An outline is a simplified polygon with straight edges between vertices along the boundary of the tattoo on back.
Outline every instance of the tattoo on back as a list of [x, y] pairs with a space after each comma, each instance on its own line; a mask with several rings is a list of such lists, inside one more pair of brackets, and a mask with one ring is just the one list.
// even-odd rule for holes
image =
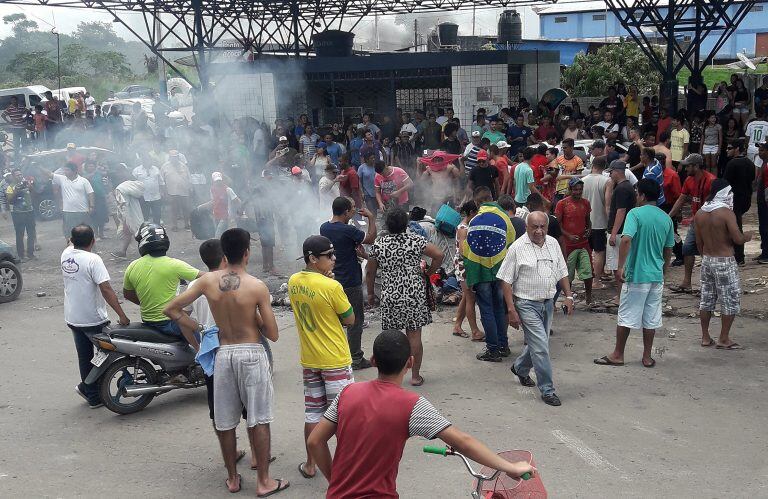
[[240, 285], [240, 279], [238, 275], [234, 272], [230, 272], [220, 277], [219, 288], [222, 291], [230, 291], [237, 290]]

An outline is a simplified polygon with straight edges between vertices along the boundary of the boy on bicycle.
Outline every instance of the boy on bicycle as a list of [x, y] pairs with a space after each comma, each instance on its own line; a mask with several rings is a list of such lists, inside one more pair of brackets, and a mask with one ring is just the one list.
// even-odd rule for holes
[[[396, 481], [400, 461], [406, 441], [410, 436], [421, 436], [428, 439], [439, 438], [477, 463], [502, 471], [515, 478], [527, 472], [535, 473], [535, 469], [527, 462], [512, 463], [497, 455], [476, 439], [452, 426], [426, 399], [401, 387], [404, 376], [414, 362], [407, 337], [398, 331], [384, 331], [374, 341], [372, 363], [378, 370], [378, 380], [349, 384], [339, 393], [309, 437], [307, 445], [319, 468], [329, 482], [327, 498], [347, 498], [362, 497], [397, 498]], [[337, 438], [336, 454], [332, 457], [327, 443], [334, 434]]]

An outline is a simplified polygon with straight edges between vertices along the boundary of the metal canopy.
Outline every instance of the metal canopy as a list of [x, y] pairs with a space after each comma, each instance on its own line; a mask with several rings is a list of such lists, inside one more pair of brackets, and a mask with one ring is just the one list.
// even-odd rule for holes
[[[329, 29], [353, 30], [364, 17], [374, 14], [393, 14], [512, 7], [527, 5], [556, 3], [556, 0], [292, 0], [38, 0], [0, 0], [0, 4], [39, 5], [94, 9], [108, 12], [169, 66], [175, 69], [171, 54], [175, 52], [193, 52], [202, 87], [207, 86], [208, 79], [206, 67], [215, 51], [239, 49], [241, 54], [252, 53], [257, 57], [262, 54], [271, 53], [297, 56], [310, 53], [313, 34]], [[139, 28], [135, 20], [124, 17], [125, 12], [134, 13], [144, 21]]]
[[[676, 110], [678, 89], [676, 76], [683, 67], [688, 68], [694, 79], [700, 79], [703, 70], [713, 59], [747, 14], [756, 4], [758, 0], [604, 0], [622, 26], [636, 42], [662, 74], [664, 78], [661, 93], [672, 111]], [[708, 54], [701, 54], [701, 43], [708, 36], [716, 36], [716, 42]], [[659, 41], [666, 46], [665, 54], [658, 51]]]

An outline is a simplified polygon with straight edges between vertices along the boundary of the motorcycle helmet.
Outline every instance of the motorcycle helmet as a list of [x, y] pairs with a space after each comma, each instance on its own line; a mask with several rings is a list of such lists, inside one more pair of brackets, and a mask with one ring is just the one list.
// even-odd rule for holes
[[157, 251], [167, 251], [170, 246], [170, 240], [165, 229], [162, 225], [148, 222], [143, 222], [137, 231], [135, 239], [138, 243], [138, 251], [141, 256]]

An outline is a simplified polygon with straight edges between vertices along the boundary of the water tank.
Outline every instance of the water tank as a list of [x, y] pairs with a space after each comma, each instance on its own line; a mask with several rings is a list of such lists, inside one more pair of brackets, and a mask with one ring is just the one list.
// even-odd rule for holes
[[438, 25], [438, 31], [440, 43], [441, 46], [454, 46], [458, 45], [458, 24], [447, 22]]
[[522, 21], [519, 13], [514, 10], [505, 10], [500, 16], [498, 24], [498, 43], [503, 44], [519, 44], [522, 40]]
[[338, 57], [353, 56], [353, 51], [354, 33], [338, 30], [327, 30], [313, 35], [313, 43], [315, 52], [318, 57]]

